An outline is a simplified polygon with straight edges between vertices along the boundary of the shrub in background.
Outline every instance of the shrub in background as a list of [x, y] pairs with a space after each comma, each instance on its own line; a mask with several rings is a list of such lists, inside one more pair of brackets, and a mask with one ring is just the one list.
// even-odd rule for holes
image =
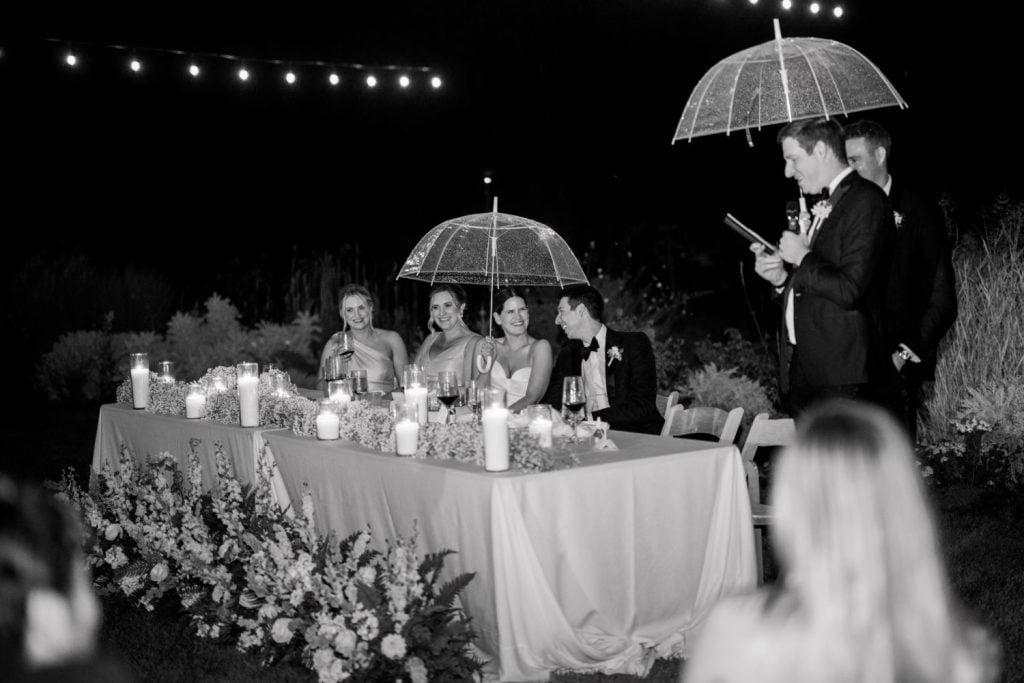
[[226, 299], [215, 294], [207, 300], [204, 315], [177, 312], [168, 323], [166, 337], [153, 332], [111, 333], [107, 331], [81, 331], [64, 334], [42, 358], [37, 369], [36, 377], [39, 388], [49, 399], [62, 401], [71, 400], [101, 401], [111, 399], [116, 386], [128, 375], [129, 353], [147, 351], [153, 369], [160, 360], [173, 361], [177, 380], [198, 380], [209, 368], [233, 365], [244, 360], [275, 364], [290, 375], [295, 385], [309, 387], [315, 386], [319, 355], [320, 329], [317, 315], [301, 312], [290, 325], [262, 322], [253, 330], [241, 326], [239, 311]]
[[714, 340], [709, 337], [695, 343], [696, 354], [702, 366], [710, 365], [734, 368], [740, 375], [751, 378], [759, 385], [773, 407], [779, 405], [778, 372], [778, 360], [767, 351], [768, 346], [745, 340], [737, 329], [729, 328], [724, 331], [722, 340]]

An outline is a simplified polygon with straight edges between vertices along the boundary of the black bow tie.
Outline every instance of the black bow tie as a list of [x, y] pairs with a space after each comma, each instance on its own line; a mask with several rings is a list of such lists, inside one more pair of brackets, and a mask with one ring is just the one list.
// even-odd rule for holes
[[584, 347], [582, 351], [582, 356], [583, 360], [587, 360], [592, 352], [598, 351], [600, 347], [596, 337], [594, 337], [589, 345]]

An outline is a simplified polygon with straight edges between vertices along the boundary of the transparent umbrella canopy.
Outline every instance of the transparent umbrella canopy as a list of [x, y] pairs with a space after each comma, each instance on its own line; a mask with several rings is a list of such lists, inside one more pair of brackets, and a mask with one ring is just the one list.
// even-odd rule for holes
[[736, 53], [720, 61], [705, 73], [688, 98], [672, 141], [691, 140], [696, 137], [745, 129], [750, 143], [749, 129], [813, 117], [826, 117], [891, 106], [907, 107], [906, 103], [880, 69], [856, 49], [837, 41], [814, 38], [782, 38], [778, 20], [774, 20], [775, 39]]
[[397, 277], [435, 283], [441, 282], [490, 286], [492, 312], [494, 288], [511, 285], [564, 287], [573, 284], [589, 284], [577, 258], [568, 245], [553, 229], [541, 223], [522, 217], [498, 212], [498, 201], [495, 197], [492, 212], [468, 215], [446, 221], [436, 226], [421, 238], [407, 258]]

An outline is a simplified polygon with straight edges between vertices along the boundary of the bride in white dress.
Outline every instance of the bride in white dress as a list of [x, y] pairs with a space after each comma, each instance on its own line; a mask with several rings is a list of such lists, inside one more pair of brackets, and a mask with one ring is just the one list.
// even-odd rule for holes
[[552, 349], [548, 340], [532, 338], [528, 332], [529, 314], [524, 297], [509, 286], [495, 293], [495, 320], [504, 333], [504, 337], [494, 340], [485, 338], [478, 340], [473, 358], [481, 355], [493, 357], [489, 373], [482, 373], [478, 366], [473, 369], [474, 378], [480, 378], [484, 386], [491, 386], [506, 390], [506, 405], [515, 412], [538, 402], [545, 394], [552, 370]]

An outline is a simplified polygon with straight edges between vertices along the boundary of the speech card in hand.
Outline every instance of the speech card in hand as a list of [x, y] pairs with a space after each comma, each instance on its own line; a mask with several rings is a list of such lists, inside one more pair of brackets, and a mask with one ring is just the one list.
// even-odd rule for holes
[[777, 250], [776, 246], [741, 222], [730, 213], [727, 213], [724, 219], [725, 224], [727, 225], [737, 233], [749, 241], [759, 243], [765, 247], [765, 251], [770, 254], [774, 254]]

